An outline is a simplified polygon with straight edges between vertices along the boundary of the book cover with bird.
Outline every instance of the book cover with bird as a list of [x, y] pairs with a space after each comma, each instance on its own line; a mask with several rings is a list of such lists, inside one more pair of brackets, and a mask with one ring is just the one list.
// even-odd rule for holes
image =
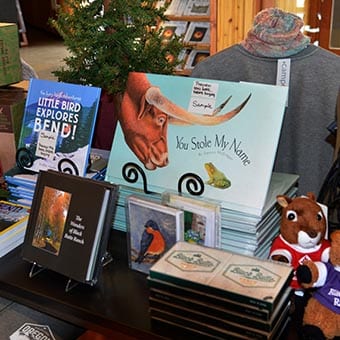
[[171, 207], [165, 206], [159, 203], [132, 195], [127, 197], [126, 206], [128, 229], [128, 239], [129, 261], [130, 268], [148, 274], [149, 268], [161, 258], [164, 253], [168, 250], [178, 241], [183, 239], [184, 221], [184, 211]]

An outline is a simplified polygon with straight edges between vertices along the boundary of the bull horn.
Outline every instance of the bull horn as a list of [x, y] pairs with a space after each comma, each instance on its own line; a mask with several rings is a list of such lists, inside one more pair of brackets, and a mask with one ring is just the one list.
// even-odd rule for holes
[[145, 95], [145, 98], [148, 103], [154, 106], [168, 115], [175, 118], [190, 124], [204, 125], [208, 126], [217, 125], [227, 121], [234, 117], [238, 113], [242, 110], [249, 100], [251, 96], [251, 94], [237, 107], [231, 111], [220, 116], [216, 116], [216, 115], [226, 104], [230, 97], [215, 110], [213, 114], [215, 115], [205, 115], [195, 114], [187, 111], [181, 107], [172, 102], [163, 95], [158, 87], [153, 86], [148, 89]]

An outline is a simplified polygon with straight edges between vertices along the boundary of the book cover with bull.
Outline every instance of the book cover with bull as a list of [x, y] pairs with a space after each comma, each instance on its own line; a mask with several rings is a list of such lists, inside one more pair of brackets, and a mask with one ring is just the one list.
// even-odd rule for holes
[[[132, 72], [129, 77], [118, 117], [117, 127], [111, 150], [106, 177], [108, 181], [143, 189], [145, 184], [150, 192], [161, 193], [166, 190], [171, 190], [187, 192], [206, 198], [220, 201], [223, 208], [233, 209], [249, 214], [260, 215], [264, 206], [270, 181], [283, 118], [288, 89], [284, 87], [251, 83], [241, 83], [165, 75]], [[191, 180], [195, 181], [196, 186], [190, 186]]]
[[101, 92], [101, 88], [37, 79], [31, 79], [28, 92], [20, 136], [18, 145], [17, 160], [18, 165], [26, 169], [36, 172], [49, 169], [62, 171], [83, 176], [89, 163], [89, 157]]

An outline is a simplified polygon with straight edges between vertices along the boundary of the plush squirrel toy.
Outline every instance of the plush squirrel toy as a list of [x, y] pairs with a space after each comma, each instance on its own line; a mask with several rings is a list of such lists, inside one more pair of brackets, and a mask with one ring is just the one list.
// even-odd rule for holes
[[313, 293], [312, 297], [310, 298], [306, 307], [303, 319], [303, 328], [302, 332], [307, 339], [332, 339], [337, 336], [340, 336], [340, 230], [335, 230], [331, 235], [330, 262], [325, 262], [305, 260], [303, 264], [297, 268], [297, 277], [303, 287], [307, 288], [318, 287]]
[[[329, 255], [330, 242], [325, 239], [327, 231], [327, 221], [321, 207], [317, 202], [314, 193], [308, 193], [307, 196], [300, 196], [295, 198], [291, 198], [284, 195], [277, 196], [277, 201], [282, 208], [282, 214], [280, 226], [280, 233], [273, 241], [270, 252], [270, 259], [283, 262], [291, 264], [295, 270], [306, 259], [317, 261], [328, 261]], [[292, 288], [296, 290], [302, 289], [297, 279], [295, 274], [291, 283]]]
[[310, 295], [300, 285], [297, 279], [295, 271], [300, 264], [306, 259], [314, 261], [328, 261], [329, 257], [330, 242], [326, 239], [327, 227], [327, 221], [320, 204], [316, 200], [314, 193], [309, 193], [305, 196], [300, 196], [295, 198], [291, 198], [284, 195], [277, 196], [277, 201], [282, 208], [282, 213], [280, 227], [280, 233], [273, 241], [270, 252], [270, 259], [283, 262], [290, 264], [294, 269], [294, 274], [291, 283], [293, 289], [291, 311], [296, 330], [300, 335], [304, 312], [304, 309]]

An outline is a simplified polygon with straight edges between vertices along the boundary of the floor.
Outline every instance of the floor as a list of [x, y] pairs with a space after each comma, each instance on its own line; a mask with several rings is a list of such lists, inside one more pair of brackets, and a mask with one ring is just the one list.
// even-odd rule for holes
[[69, 54], [63, 43], [62, 39], [56, 35], [34, 27], [28, 26], [26, 29], [26, 34], [28, 45], [20, 47], [20, 55], [22, 59], [32, 67], [40, 79], [53, 80], [57, 80], [53, 73], [58, 68], [63, 65], [63, 59]]
[[[86, 333], [84, 329], [75, 326], [32, 309], [26, 306], [19, 304], [7, 299], [0, 297], [0, 339], [3, 340], [8, 339], [15, 340], [24, 339], [25, 332], [21, 333], [22, 338], [18, 335], [20, 334], [20, 329], [25, 328], [26, 330], [30, 327], [37, 329], [42, 328], [46, 332], [45, 336], [52, 333], [55, 340], [70, 340], [81, 339], [78, 337], [83, 337]], [[52, 339], [52, 337], [44, 337], [44, 339]], [[9, 337], [13, 335], [13, 337]]]

